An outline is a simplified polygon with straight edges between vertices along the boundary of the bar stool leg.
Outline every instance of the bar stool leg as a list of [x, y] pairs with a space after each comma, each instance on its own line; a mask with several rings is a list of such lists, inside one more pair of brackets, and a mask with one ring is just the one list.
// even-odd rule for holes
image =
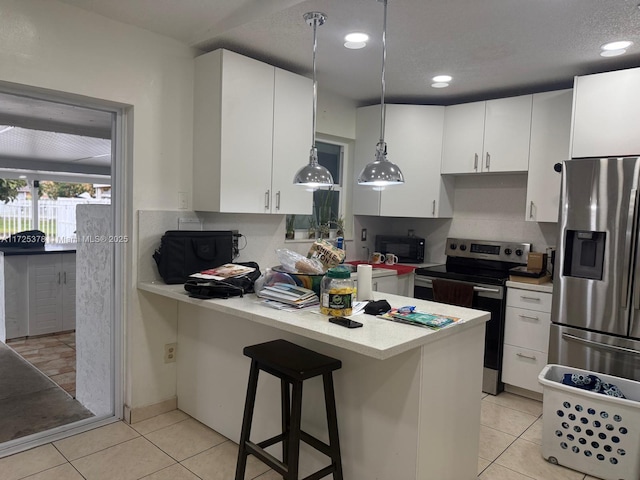
[[235, 480], [244, 480], [246, 465], [248, 454], [246, 447], [246, 443], [249, 439], [251, 430], [252, 420], [255, 403], [258, 381], [259, 369], [256, 361], [252, 359], [249, 377], [241, 434], [239, 442], [238, 456], [236, 469]]
[[334, 387], [331, 372], [323, 374], [325, 401], [330, 446], [331, 458], [335, 469], [333, 476], [333, 480], [343, 480], [343, 475], [341, 459], [337, 419], [336, 408], [334, 393]]
[[289, 383], [283, 379], [281, 379], [281, 397], [282, 415], [281, 413], [282, 421], [282, 430], [284, 437], [282, 444], [283, 451], [282, 456], [284, 464], [288, 464], [288, 450], [290, 430], [290, 425], [291, 419], [290, 415], [291, 411], [291, 404]]
[[285, 480], [298, 480], [299, 460], [300, 439], [302, 404], [302, 389], [303, 385], [302, 381], [294, 381], [292, 391], [292, 404], [290, 420], [290, 426], [288, 444], [288, 463], [287, 461], [288, 471]]

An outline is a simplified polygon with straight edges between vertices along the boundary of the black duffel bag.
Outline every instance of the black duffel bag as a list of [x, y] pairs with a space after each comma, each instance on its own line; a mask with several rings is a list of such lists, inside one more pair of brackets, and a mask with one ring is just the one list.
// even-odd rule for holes
[[254, 293], [254, 282], [260, 277], [261, 273], [257, 262], [239, 262], [236, 264], [255, 268], [253, 271], [241, 276], [227, 278], [223, 280], [213, 280], [191, 279], [185, 282], [184, 288], [188, 292], [190, 297], [203, 299], [226, 298], [237, 296], [241, 297], [246, 293]]
[[188, 280], [190, 275], [204, 270], [220, 266], [233, 260], [233, 235], [231, 231], [192, 231], [172, 230], [167, 232], [162, 236], [160, 246], [153, 255], [160, 275], [166, 284], [177, 284], [184, 283]]

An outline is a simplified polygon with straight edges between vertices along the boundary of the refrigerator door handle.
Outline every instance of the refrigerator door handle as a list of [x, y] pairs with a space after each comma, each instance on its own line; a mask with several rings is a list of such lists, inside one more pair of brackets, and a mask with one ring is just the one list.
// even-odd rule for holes
[[612, 350], [628, 354], [640, 355], [640, 351], [628, 348], [612, 345], [606, 344], [599, 342], [582, 338], [577, 336], [565, 333], [562, 333], [562, 338], [571, 341], [575, 341], [595, 346], [600, 348]]
[[[630, 191], [630, 198], [625, 236], [624, 261], [623, 265], [627, 266], [630, 265], [631, 259], [631, 253], [635, 227], [636, 207], [638, 190], [635, 188]], [[629, 269], [626, 275], [623, 275], [621, 293], [621, 307], [626, 309], [627, 305], [628, 291], [631, 269]], [[637, 287], [634, 296], [634, 303], [638, 292]], [[636, 269], [638, 268], [636, 264]]]

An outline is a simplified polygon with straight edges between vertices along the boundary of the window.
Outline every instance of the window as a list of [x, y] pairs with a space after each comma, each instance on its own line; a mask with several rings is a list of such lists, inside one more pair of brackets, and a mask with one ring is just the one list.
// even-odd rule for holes
[[[328, 189], [319, 189], [313, 192], [313, 215], [287, 215], [287, 239], [296, 238], [328, 238], [332, 236], [344, 236], [345, 193], [343, 190], [344, 182], [344, 148], [341, 144], [317, 141], [316, 145], [318, 152], [318, 162], [330, 171], [334, 180], [334, 185]], [[295, 231], [297, 234], [294, 238]]]

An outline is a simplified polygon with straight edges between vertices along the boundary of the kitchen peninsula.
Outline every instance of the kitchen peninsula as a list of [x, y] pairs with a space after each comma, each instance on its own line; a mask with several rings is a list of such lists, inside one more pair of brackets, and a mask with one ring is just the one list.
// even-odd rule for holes
[[[343, 367], [334, 373], [340, 438], [345, 478], [389, 480], [470, 480], [476, 478], [479, 437], [481, 388], [485, 323], [489, 318], [489, 313], [378, 292], [374, 293], [376, 299], [386, 299], [393, 306], [416, 305], [419, 310], [455, 316], [461, 319], [455, 326], [436, 331], [388, 321], [369, 315], [356, 316], [364, 328], [348, 329], [329, 323], [326, 317], [314, 311], [287, 312], [265, 307], [255, 295], [219, 300], [201, 300], [188, 297], [181, 286], [141, 281], [137, 289], [177, 300], [178, 318], [177, 379], [178, 408], [237, 443], [239, 437], [250, 361], [241, 354], [244, 346], [281, 338], [342, 360]], [[280, 428], [280, 381], [268, 375], [260, 375], [252, 438], [257, 441], [278, 433]], [[303, 429], [327, 441], [321, 380], [313, 379], [304, 384]], [[306, 475], [327, 464], [326, 458], [303, 445], [301, 452], [301, 474]], [[270, 447], [271, 454], [280, 456], [280, 444]]]

